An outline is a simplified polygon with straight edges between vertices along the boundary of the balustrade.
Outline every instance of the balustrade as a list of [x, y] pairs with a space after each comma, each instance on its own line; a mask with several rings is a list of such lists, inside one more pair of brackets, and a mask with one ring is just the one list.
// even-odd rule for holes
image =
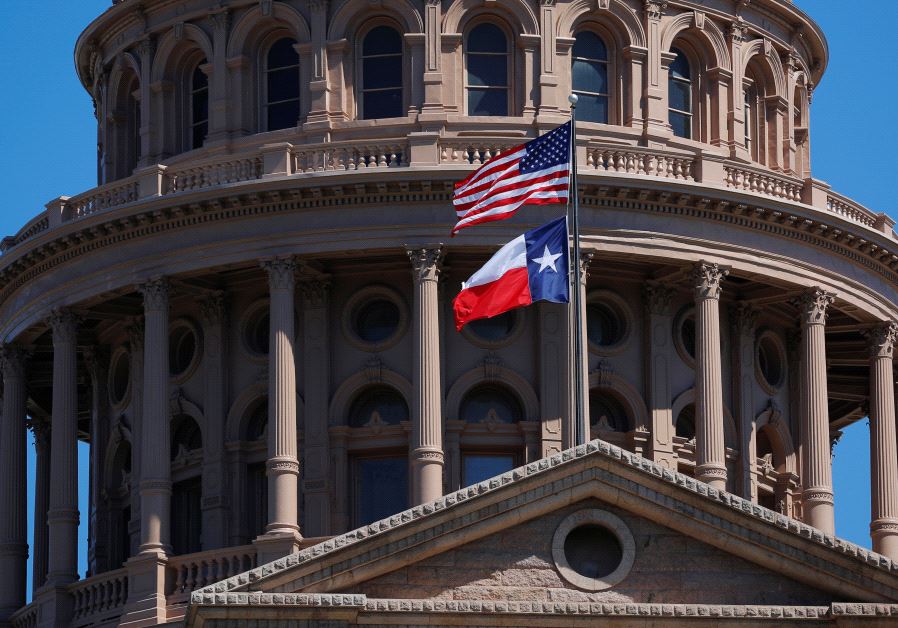
[[190, 592], [197, 589], [244, 572], [256, 567], [257, 561], [256, 548], [252, 545], [236, 547], [180, 556], [174, 556], [169, 559], [169, 567], [174, 570], [174, 587], [169, 596], [171, 602], [186, 600]]
[[472, 141], [468, 142], [462, 141], [445, 141], [440, 143], [440, 162], [451, 164], [470, 164], [478, 166], [507, 150], [526, 141], [522, 139], [515, 143], [508, 141], [501, 143], [491, 140]]
[[841, 216], [849, 220], [872, 227], [876, 226], [878, 215], [865, 207], [845, 197], [833, 193], [829, 193], [826, 198], [826, 209], [830, 212]]
[[12, 616], [11, 621], [13, 628], [36, 628], [38, 620], [38, 606], [33, 602], [21, 608]]
[[119, 181], [99, 187], [80, 195], [70, 198], [65, 202], [71, 213], [71, 219], [80, 218], [102, 210], [122, 205], [139, 199], [138, 181], [132, 177], [124, 181]]
[[120, 615], [127, 601], [128, 593], [128, 574], [126, 569], [105, 572], [70, 585], [69, 590], [74, 599], [72, 626], [84, 626], [93, 624], [99, 621], [106, 621]]
[[394, 142], [380, 143], [368, 145], [336, 145], [332, 144], [305, 146], [295, 146], [292, 152], [294, 160], [293, 171], [297, 173], [305, 173], [329, 171], [348, 171], [372, 168], [394, 168], [408, 165], [408, 152], [407, 143], [402, 139]]
[[695, 181], [695, 158], [658, 151], [649, 151], [630, 148], [615, 148], [596, 146], [588, 146], [587, 151], [586, 167], [596, 170], [615, 173], [620, 173]]
[[168, 182], [167, 193], [175, 193], [252, 180], [260, 178], [262, 174], [262, 158], [257, 156], [212, 161], [181, 168], [173, 168], [167, 171], [165, 175]]
[[803, 185], [803, 181], [773, 174], [756, 169], [744, 167], [724, 166], [726, 187], [774, 197], [796, 202], [800, 202]]

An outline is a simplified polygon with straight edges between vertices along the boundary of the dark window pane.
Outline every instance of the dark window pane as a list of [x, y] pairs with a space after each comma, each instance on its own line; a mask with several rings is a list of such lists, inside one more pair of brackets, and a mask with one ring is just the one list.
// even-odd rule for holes
[[564, 554], [571, 568], [579, 574], [588, 578], [603, 578], [614, 572], [621, 563], [623, 556], [623, 549], [617, 537], [605, 527], [597, 525], [585, 525], [572, 530], [564, 541]]
[[691, 88], [691, 84], [673, 80], [669, 84], [669, 104], [670, 108], [686, 112], [691, 112], [692, 108]]
[[490, 318], [475, 320], [468, 324], [468, 329], [481, 339], [491, 342], [495, 342], [503, 340], [511, 333], [517, 319], [515, 312], [507, 312]]
[[294, 127], [297, 125], [299, 117], [299, 101], [289, 101], [287, 102], [268, 106], [268, 130], [274, 130]]
[[268, 102], [273, 103], [282, 101], [299, 99], [299, 78], [297, 68], [286, 68], [288, 69], [272, 71], [268, 73], [267, 88], [268, 86]]
[[494, 89], [490, 90], [482, 89], [469, 89], [468, 98], [468, 115], [503, 116], [508, 116], [508, 102], [507, 90], [503, 89]]
[[297, 66], [299, 63], [299, 56], [294, 47], [295, 41], [291, 39], [281, 39], [274, 43], [269, 50], [267, 62], [267, 68], [270, 70], [291, 66]]
[[572, 78], [574, 91], [581, 91], [597, 93], [607, 93], [608, 89], [607, 74], [607, 64], [599, 62], [590, 62], [579, 60], [574, 60], [572, 67]]
[[497, 25], [486, 23], [478, 26], [471, 30], [468, 36], [467, 49], [470, 52], [508, 52], [508, 42], [505, 34]]
[[369, 119], [399, 117], [403, 116], [402, 98], [402, 89], [384, 91], [368, 92], [364, 94], [364, 104], [363, 119]]
[[354, 317], [354, 327], [357, 335], [364, 341], [374, 343], [381, 342], [388, 339], [394, 335], [399, 326], [400, 314], [398, 306], [391, 301], [384, 299], [375, 299], [365, 303], [359, 308]]
[[691, 121], [690, 116], [672, 111], [669, 114], [669, 121], [672, 127], [674, 135], [689, 139], [691, 138]]
[[507, 85], [508, 75], [507, 76], [506, 57], [502, 56], [470, 54], [467, 59], [468, 69], [468, 85], [475, 86], [490, 86], [503, 87]]
[[669, 67], [670, 76], [687, 80], [691, 80], [691, 71], [689, 63], [685, 55], [680, 51], [676, 49], [672, 49], [671, 52], [675, 54], [676, 57]]
[[201, 523], [202, 519], [201, 502], [201, 481], [198, 477], [173, 484], [171, 500], [171, 540], [175, 554], [187, 554], [201, 551]]
[[356, 511], [356, 525], [365, 525], [408, 509], [407, 461], [404, 457], [386, 458], [360, 459], [356, 461], [354, 486]]
[[489, 422], [513, 423], [524, 419], [520, 404], [512, 393], [504, 388], [492, 385], [483, 385], [475, 388], [464, 397], [460, 409], [460, 419], [470, 423]]
[[193, 128], [192, 137], [192, 148], [198, 148], [202, 147], [203, 143], [207, 134], [207, 129], [208, 125], [205, 123], [203, 123], [198, 125]]
[[582, 31], [576, 34], [573, 49], [573, 56], [578, 57], [596, 60], [603, 60], [607, 59], [607, 51], [604, 42], [595, 33], [588, 31]]
[[511, 455], [465, 455], [463, 462], [463, 482], [464, 486], [469, 486], [509, 471], [514, 468], [514, 457]]
[[683, 320], [680, 333], [682, 341], [683, 347], [691, 357], [695, 358], [696, 346], [696, 334], [695, 319], [691, 316]]
[[587, 304], [587, 336], [590, 342], [599, 346], [611, 346], [621, 341], [625, 331], [625, 324], [621, 317], [614, 307], [601, 302]]
[[387, 386], [378, 386], [366, 390], [359, 395], [353, 403], [349, 412], [349, 426], [354, 427], [361, 427], [378, 424], [397, 425], [409, 419], [409, 411], [406, 401], [398, 391]]
[[265, 532], [268, 516], [268, 502], [267, 498], [268, 486], [265, 462], [247, 465], [246, 495], [245, 493], [248, 540], [250, 541]]
[[394, 29], [387, 26], [380, 26], [371, 30], [364, 38], [362, 56], [398, 53], [402, 53], [402, 39], [399, 33]]
[[608, 123], [608, 96], [598, 96], [578, 94], [579, 98], [577, 106], [577, 115], [578, 119], [586, 121], [602, 123]]
[[590, 425], [599, 429], [620, 432], [629, 432], [628, 414], [622, 405], [618, 400], [599, 390], [590, 391], [589, 404]]
[[675, 426], [677, 436], [683, 438], [690, 439], [695, 437], [695, 411], [694, 404], [689, 404], [681, 410], [677, 418]]
[[402, 86], [402, 56], [389, 56], [387, 57], [380, 57], [368, 58], [363, 60], [363, 66], [364, 90], [384, 88], [398, 88]]
[[205, 60], [195, 68], [193, 73], [192, 80], [192, 90], [194, 91], [202, 89], [208, 87], [208, 78], [206, 74], [201, 70], [199, 66], [205, 64]]

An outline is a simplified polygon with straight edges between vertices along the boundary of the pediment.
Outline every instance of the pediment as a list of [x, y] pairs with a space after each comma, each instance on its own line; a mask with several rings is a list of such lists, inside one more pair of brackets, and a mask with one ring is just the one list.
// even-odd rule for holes
[[[834, 617], [841, 605], [850, 612], [868, 608], [898, 616], [898, 565], [883, 557], [663, 467], [601, 441], [593, 441], [372, 524], [193, 593], [188, 621], [217, 608], [291, 607], [296, 609], [355, 608], [357, 612], [463, 613], [475, 608], [501, 612], [602, 615], [720, 613], [770, 616]], [[586, 513], [602, 513], [622, 523], [632, 538], [632, 563], [626, 574], [611, 586], [595, 591], [567, 575], [557, 559], [560, 528]]]

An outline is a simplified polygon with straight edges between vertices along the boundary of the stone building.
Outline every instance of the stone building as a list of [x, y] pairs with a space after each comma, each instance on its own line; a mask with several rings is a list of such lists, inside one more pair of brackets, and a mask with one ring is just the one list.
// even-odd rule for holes
[[[857, 204], [812, 177], [809, 159], [811, 96], [828, 62], [821, 29], [788, 0], [120, 0], [97, 18], [78, 39], [77, 72], [96, 105], [99, 186], [73, 197], [59, 197], [1, 245], [0, 294], [3, 393], [0, 444], [0, 622], [18, 627], [144, 625], [171, 622], [219, 626], [286, 620], [292, 625], [692, 625], [700, 622], [889, 624], [898, 611], [898, 494], [893, 357], [898, 311], [898, 248], [891, 218]], [[452, 185], [487, 159], [567, 120], [569, 92], [580, 96], [578, 138], [586, 329], [583, 337], [590, 443], [574, 447], [569, 309], [545, 303], [453, 330], [450, 304], [461, 283], [505, 241], [562, 213], [559, 206], [528, 207], [510, 220], [469, 229], [450, 241]], [[873, 553], [834, 537], [830, 446], [840, 429], [868, 415], [870, 420]], [[78, 513], [77, 441], [90, 443], [90, 511]], [[89, 520], [89, 573], [78, 579], [78, 517]], [[26, 484], [35, 484], [34, 548], [26, 546]], [[29, 429], [36, 449], [37, 477], [25, 478]], [[34, 560], [34, 600], [26, 604], [26, 559]]]

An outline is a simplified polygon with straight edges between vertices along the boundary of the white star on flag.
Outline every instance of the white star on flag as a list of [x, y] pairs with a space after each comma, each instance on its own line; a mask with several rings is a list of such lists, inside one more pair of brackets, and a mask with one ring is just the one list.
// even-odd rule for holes
[[557, 269], [555, 267], [555, 261], [562, 255], [560, 252], [556, 254], [551, 253], [547, 245], [544, 248], [543, 256], [539, 258], [532, 258], [532, 261], [541, 264], [538, 273], [540, 273], [547, 268], [551, 268], [552, 271], [557, 273]]

